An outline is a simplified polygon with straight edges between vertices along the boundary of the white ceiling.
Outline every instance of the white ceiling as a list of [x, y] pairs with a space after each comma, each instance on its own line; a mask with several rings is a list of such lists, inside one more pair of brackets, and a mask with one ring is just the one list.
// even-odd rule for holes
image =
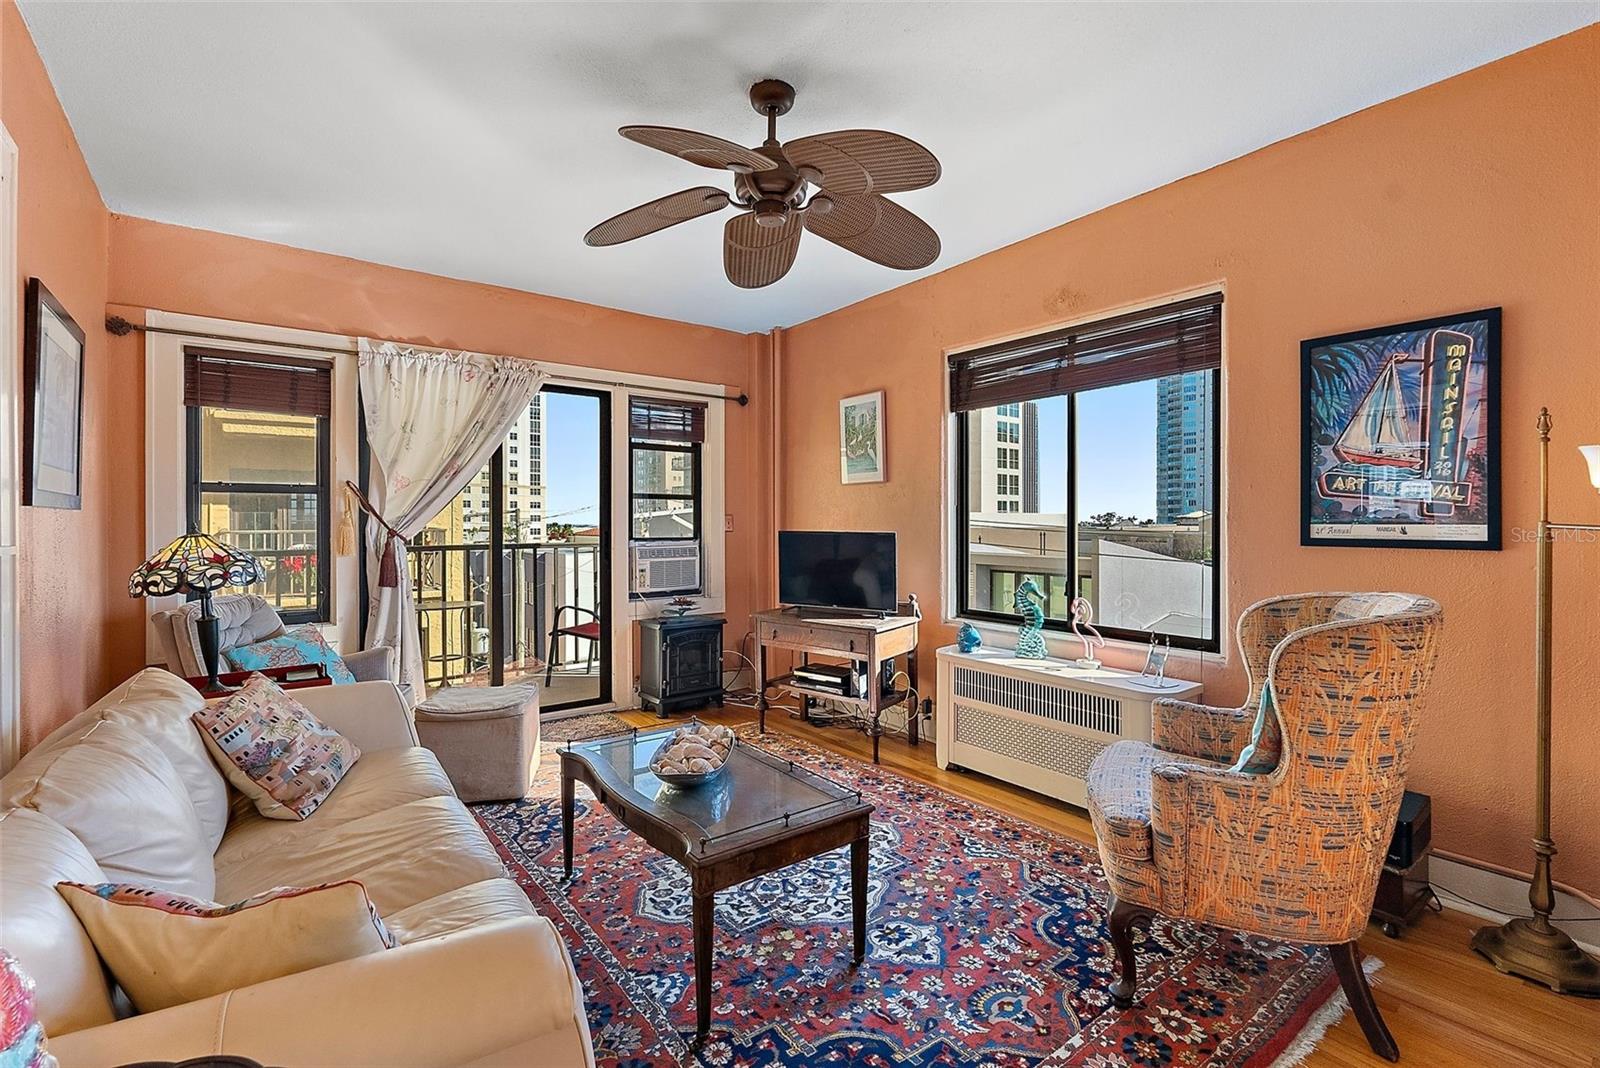
[[810, 235], [788, 277], [765, 290], [739, 291], [722, 277], [720, 217], [702, 218], [620, 247], [588, 249], [581, 236], [601, 218], [670, 192], [727, 178], [619, 138], [614, 129], [630, 122], [690, 127], [755, 146], [765, 134], [744, 93], [759, 77], [784, 77], [800, 91], [779, 138], [851, 127], [889, 128], [926, 144], [944, 164], [938, 185], [895, 196], [940, 232], [944, 251], [928, 274], [1360, 109], [1600, 19], [1600, 2], [1553, 3], [605, 4], [299, 4], [57, 3], [23, 0], [21, 7], [108, 205], [119, 212], [742, 331], [796, 323], [904, 283], [916, 275], [875, 266]]

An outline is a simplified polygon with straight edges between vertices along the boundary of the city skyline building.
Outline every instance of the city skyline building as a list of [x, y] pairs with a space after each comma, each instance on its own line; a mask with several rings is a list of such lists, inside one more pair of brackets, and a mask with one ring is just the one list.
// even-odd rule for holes
[[969, 443], [977, 462], [968, 465], [968, 500], [972, 511], [1002, 514], [1037, 512], [1039, 508], [1039, 422], [1036, 402], [1029, 401], [976, 410], [968, 415]]
[[[543, 429], [546, 423], [546, 397], [541, 391], [517, 418], [504, 441], [505, 524], [507, 541], [538, 542], [545, 540], [546, 533]], [[490, 495], [489, 473], [486, 465], [461, 493], [463, 532], [471, 539], [475, 534], [486, 539], [489, 525]]]
[[1171, 523], [1188, 514], [1213, 510], [1214, 492], [1212, 450], [1215, 413], [1214, 372], [1202, 371], [1164, 377], [1156, 381], [1156, 523]]

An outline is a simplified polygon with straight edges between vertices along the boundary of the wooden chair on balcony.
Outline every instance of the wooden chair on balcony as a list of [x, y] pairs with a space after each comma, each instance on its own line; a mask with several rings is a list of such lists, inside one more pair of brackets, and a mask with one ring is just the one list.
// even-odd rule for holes
[[[557, 642], [562, 637], [583, 639], [589, 641], [586, 674], [592, 674], [598, 645], [602, 637], [601, 619], [596, 612], [574, 605], [557, 607], [553, 617], [546, 663], [546, 687], [550, 685], [556, 660]], [[573, 613], [574, 623], [564, 627], [560, 623], [565, 612]], [[580, 614], [591, 618], [586, 622], [575, 622]]]

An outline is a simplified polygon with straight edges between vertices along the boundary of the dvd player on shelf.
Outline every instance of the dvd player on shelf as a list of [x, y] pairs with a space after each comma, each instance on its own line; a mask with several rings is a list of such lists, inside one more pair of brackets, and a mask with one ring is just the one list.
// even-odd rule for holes
[[841, 696], [861, 698], [865, 696], [864, 680], [860, 673], [850, 667], [839, 665], [798, 665], [792, 672], [793, 685]]
[[813, 678], [825, 681], [844, 683], [848, 682], [856, 673], [850, 668], [840, 665], [800, 665], [794, 669], [794, 674], [798, 677]]

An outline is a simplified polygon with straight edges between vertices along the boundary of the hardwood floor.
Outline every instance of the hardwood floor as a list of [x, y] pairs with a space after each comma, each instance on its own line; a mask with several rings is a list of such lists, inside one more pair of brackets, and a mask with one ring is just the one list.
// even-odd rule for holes
[[[1398, 939], [1388, 939], [1373, 925], [1361, 942], [1362, 951], [1385, 962], [1373, 981], [1377, 1002], [1401, 1049], [1401, 1064], [1423, 1068], [1553, 1066], [1565, 1068], [1600, 1068], [1600, 1000], [1558, 997], [1539, 986], [1500, 974], [1468, 948], [1470, 933], [1485, 921], [1448, 909], [1425, 917]], [[913, 747], [902, 739], [884, 738], [881, 745], [881, 764], [899, 773], [1091, 844], [1095, 839], [1086, 813], [1072, 806], [972, 773], [950, 773], [936, 767], [932, 742]], [[1371, 1052], [1354, 1018], [1348, 1012], [1304, 1063], [1309, 1068], [1387, 1065]], [[871, 761], [871, 743], [857, 731], [810, 726], [776, 709], [768, 714], [767, 726], [852, 758]], [[753, 711], [731, 708], [698, 712], [702, 719], [735, 725], [754, 721]], [[620, 713], [638, 727], [662, 724], [649, 712]]]

